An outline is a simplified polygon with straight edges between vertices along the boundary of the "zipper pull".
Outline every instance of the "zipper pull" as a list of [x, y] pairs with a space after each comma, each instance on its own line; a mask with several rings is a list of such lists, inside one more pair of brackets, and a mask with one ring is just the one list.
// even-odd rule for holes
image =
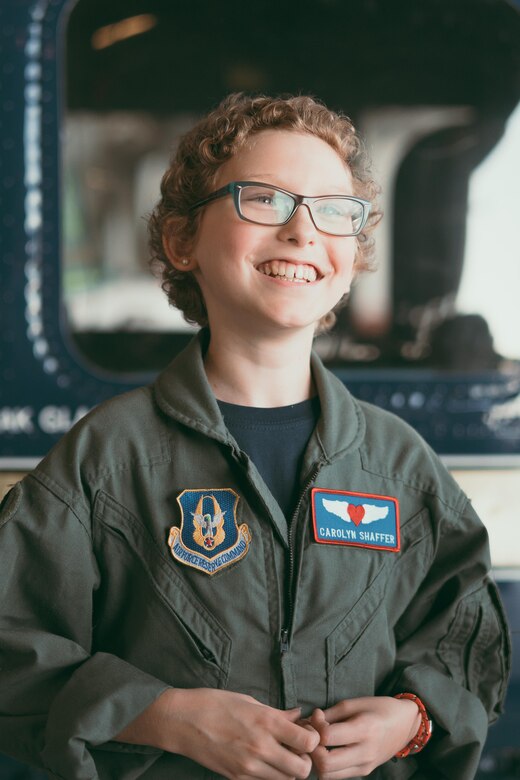
[[281, 630], [280, 641], [280, 649], [282, 654], [288, 652], [289, 648], [289, 634], [288, 629], [284, 628]]

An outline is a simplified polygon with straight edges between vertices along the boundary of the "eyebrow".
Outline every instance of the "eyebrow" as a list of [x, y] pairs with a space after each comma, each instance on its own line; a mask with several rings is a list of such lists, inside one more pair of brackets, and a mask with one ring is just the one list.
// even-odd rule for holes
[[[250, 173], [242, 180], [253, 181], [258, 181], [258, 183], [262, 183], [277, 187], [290, 191], [287, 187], [280, 184], [275, 184], [272, 182], [263, 181], [264, 177], [276, 179], [276, 174], [266, 173]], [[326, 194], [338, 194], [350, 195], [350, 192], [341, 192], [341, 190], [345, 189], [345, 184], [341, 185], [333, 185]], [[351, 189], [349, 186], [347, 189]]]

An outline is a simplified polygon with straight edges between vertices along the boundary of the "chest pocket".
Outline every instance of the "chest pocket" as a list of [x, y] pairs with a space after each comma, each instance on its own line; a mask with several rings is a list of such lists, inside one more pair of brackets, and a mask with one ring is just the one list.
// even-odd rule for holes
[[229, 671], [231, 648], [231, 639], [206, 606], [195, 597], [182, 577], [168, 561], [166, 539], [163, 554], [152, 535], [141, 521], [107, 494], [100, 492], [96, 499], [94, 518], [96, 554], [101, 574], [101, 586], [95, 601], [95, 649], [112, 652], [175, 687], [225, 687]]
[[[432, 534], [428, 509], [424, 509], [401, 526], [401, 552], [397, 554], [389, 553], [379, 553], [383, 562], [372, 581], [353, 607], [326, 639], [327, 662], [327, 707], [345, 698], [373, 695], [385, 677], [393, 669], [395, 658], [395, 640], [393, 628], [399, 615], [416, 591], [433, 554]], [[369, 556], [373, 551], [367, 550]]]

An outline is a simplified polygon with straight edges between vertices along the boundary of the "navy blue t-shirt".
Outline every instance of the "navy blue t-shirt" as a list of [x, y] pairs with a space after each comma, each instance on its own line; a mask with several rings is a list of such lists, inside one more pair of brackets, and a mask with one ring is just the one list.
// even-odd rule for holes
[[320, 414], [320, 399], [316, 397], [294, 405], [271, 408], [261, 408], [242, 406], [218, 401], [219, 406], [227, 427], [243, 451], [251, 458], [289, 522], [298, 500], [301, 487], [301, 468], [306, 447]]

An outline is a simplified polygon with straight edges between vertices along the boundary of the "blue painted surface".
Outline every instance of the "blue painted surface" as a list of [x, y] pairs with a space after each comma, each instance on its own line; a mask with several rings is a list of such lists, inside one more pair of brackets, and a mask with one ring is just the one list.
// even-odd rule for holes
[[[3, 0], [0, 9], [0, 42], [3, 53], [1, 178], [0, 183], [0, 206], [2, 210], [2, 247], [0, 251], [0, 294], [1, 298], [0, 359], [1, 366], [0, 413], [0, 468], [19, 468], [42, 457], [81, 413], [109, 397], [148, 382], [150, 375], [127, 376], [104, 372], [88, 363], [75, 347], [63, 319], [60, 288], [61, 259], [60, 226], [62, 206], [60, 192], [60, 126], [64, 87], [64, 30], [68, 13], [75, 3], [64, 0]], [[499, 426], [488, 425], [489, 412], [506, 402], [519, 403], [520, 379], [517, 373], [511, 377], [492, 370], [473, 375], [399, 368], [360, 370], [337, 371], [357, 396], [394, 411], [416, 427], [440, 454], [471, 456], [504, 456], [520, 462], [520, 413], [514, 412]]]

